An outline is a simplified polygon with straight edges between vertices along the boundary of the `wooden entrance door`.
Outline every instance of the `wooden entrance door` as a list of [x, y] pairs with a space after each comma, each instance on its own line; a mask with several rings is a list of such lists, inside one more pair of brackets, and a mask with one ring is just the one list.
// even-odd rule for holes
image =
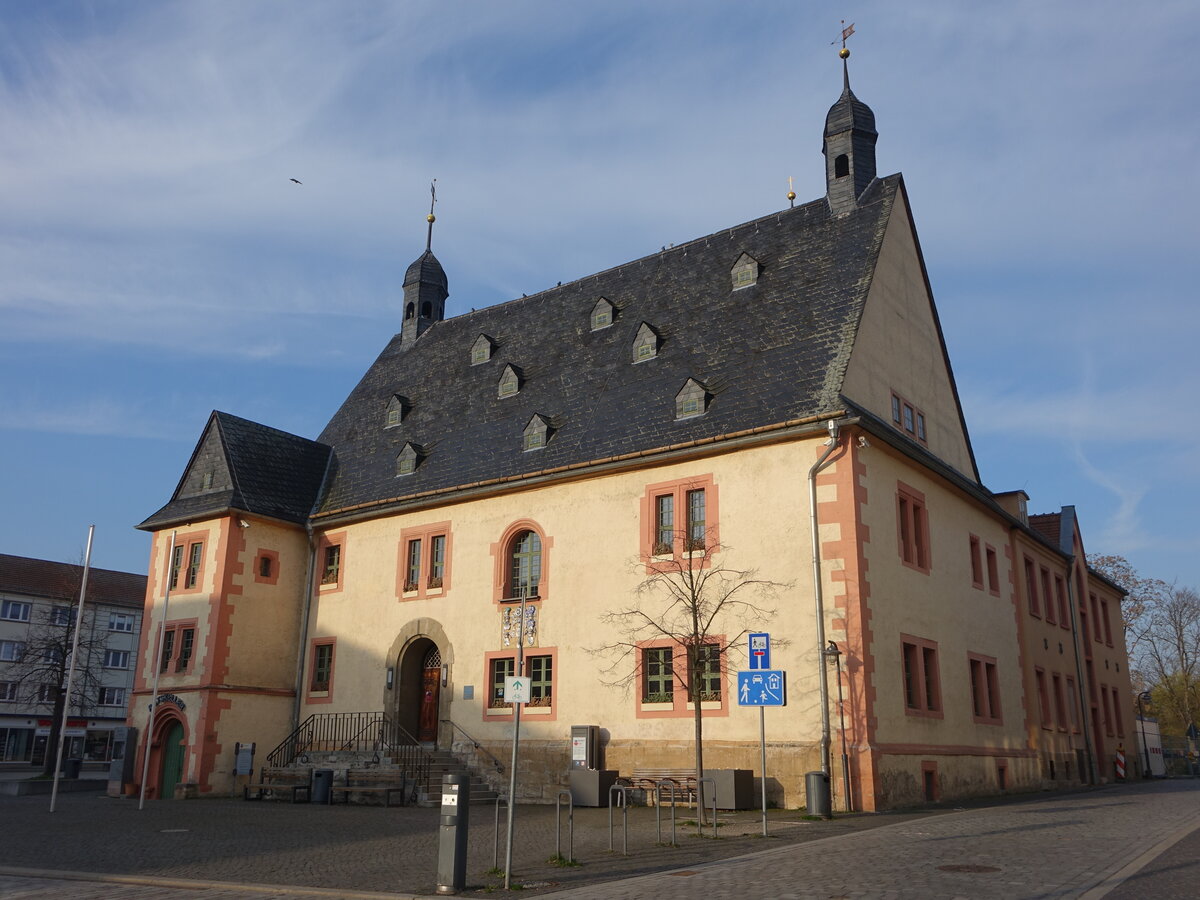
[[163, 742], [160, 786], [158, 797], [162, 799], [173, 799], [176, 787], [182, 779], [184, 753], [183, 741], [184, 735], [182, 724], [177, 721], [168, 726]]
[[440, 680], [441, 676], [440, 665], [435, 668], [424, 668], [423, 672], [422, 695], [420, 708], [417, 739], [423, 742], [432, 742], [437, 740]]

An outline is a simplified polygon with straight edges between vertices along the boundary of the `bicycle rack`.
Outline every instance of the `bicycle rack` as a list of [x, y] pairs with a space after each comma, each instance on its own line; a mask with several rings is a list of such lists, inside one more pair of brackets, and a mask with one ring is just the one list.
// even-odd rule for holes
[[628, 855], [628, 802], [627, 795], [629, 790], [628, 786], [614, 784], [610, 787], [609, 794], [609, 852], [614, 851], [613, 836], [613, 799], [615, 794], [618, 799], [618, 805], [622, 807], [623, 817], [622, 825], [623, 831], [623, 855]]
[[703, 836], [704, 784], [709, 784], [712, 788], [711, 792], [712, 802], [711, 806], [712, 816], [712, 838], [717, 838], [717, 804], [715, 782], [712, 778], [700, 778], [697, 783], [697, 836]]
[[675, 782], [671, 780], [661, 780], [656, 783], [655, 799], [657, 834], [657, 843], [662, 845], [662, 831], [661, 814], [663, 790], [665, 786], [669, 791], [669, 799], [671, 806], [671, 847], [677, 846], [676, 839], [676, 799]]
[[573, 797], [570, 790], [564, 789], [558, 792], [556, 798], [556, 857], [562, 860], [561, 847], [561, 816], [562, 798], [566, 797], [568, 805], [568, 854], [566, 858], [568, 862], [574, 862], [573, 857]]

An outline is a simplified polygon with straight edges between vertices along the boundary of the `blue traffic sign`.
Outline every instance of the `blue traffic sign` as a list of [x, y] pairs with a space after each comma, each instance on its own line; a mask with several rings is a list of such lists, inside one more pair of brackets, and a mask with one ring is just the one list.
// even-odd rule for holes
[[738, 705], [743, 706], [786, 706], [786, 674], [779, 670], [763, 670], [761, 671], [738, 671]]

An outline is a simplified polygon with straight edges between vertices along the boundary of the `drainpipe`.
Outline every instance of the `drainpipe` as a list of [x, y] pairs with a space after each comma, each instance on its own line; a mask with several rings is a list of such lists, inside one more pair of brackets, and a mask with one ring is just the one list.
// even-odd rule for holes
[[[1080, 645], [1076, 591], [1075, 565], [1078, 559], [1073, 554], [1068, 560], [1068, 597], [1071, 615], [1072, 640], [1075, 652], [1075, 666], [1077, 674], [1077, 688], [1081, 710], [1081, 727], [1083, 731], [1088, 762], [1090, 782], [1093, 786], [1099, 783], [1099, 775], [1090, 717], [1090, 706], [1087, 699], [1088, 687], [1085, 683], [1085, 674], [1083, 666], [1083, 655]], [[1084, 635], [1083, 640], [1088, 640], [1088, 636]]]
[[828, 779], [830, 775], [830, 752], [831, 736], [829, 706], [829, 691], [827, 669], [821, 559], [816, 490], [816, 476], [827, 464], [830, 456], [838, 446], [840, 426], [834, 419], [826, 423], [830, 436], [825, 442], [826, 449], [809, 471], [808, 479], [815, 607], [817, 656], [819, 671], [819, 692], [821, 712], [821, 736], [820, 745], [821, 771]]

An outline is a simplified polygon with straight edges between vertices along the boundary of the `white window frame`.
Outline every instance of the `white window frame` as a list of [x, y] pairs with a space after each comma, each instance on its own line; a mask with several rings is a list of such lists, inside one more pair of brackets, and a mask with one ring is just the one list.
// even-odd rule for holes
[[7, 621], [25, 622], [29, 622], [33, 604], [23, 601], [4, 599], [0, 605], [0, 619]]

